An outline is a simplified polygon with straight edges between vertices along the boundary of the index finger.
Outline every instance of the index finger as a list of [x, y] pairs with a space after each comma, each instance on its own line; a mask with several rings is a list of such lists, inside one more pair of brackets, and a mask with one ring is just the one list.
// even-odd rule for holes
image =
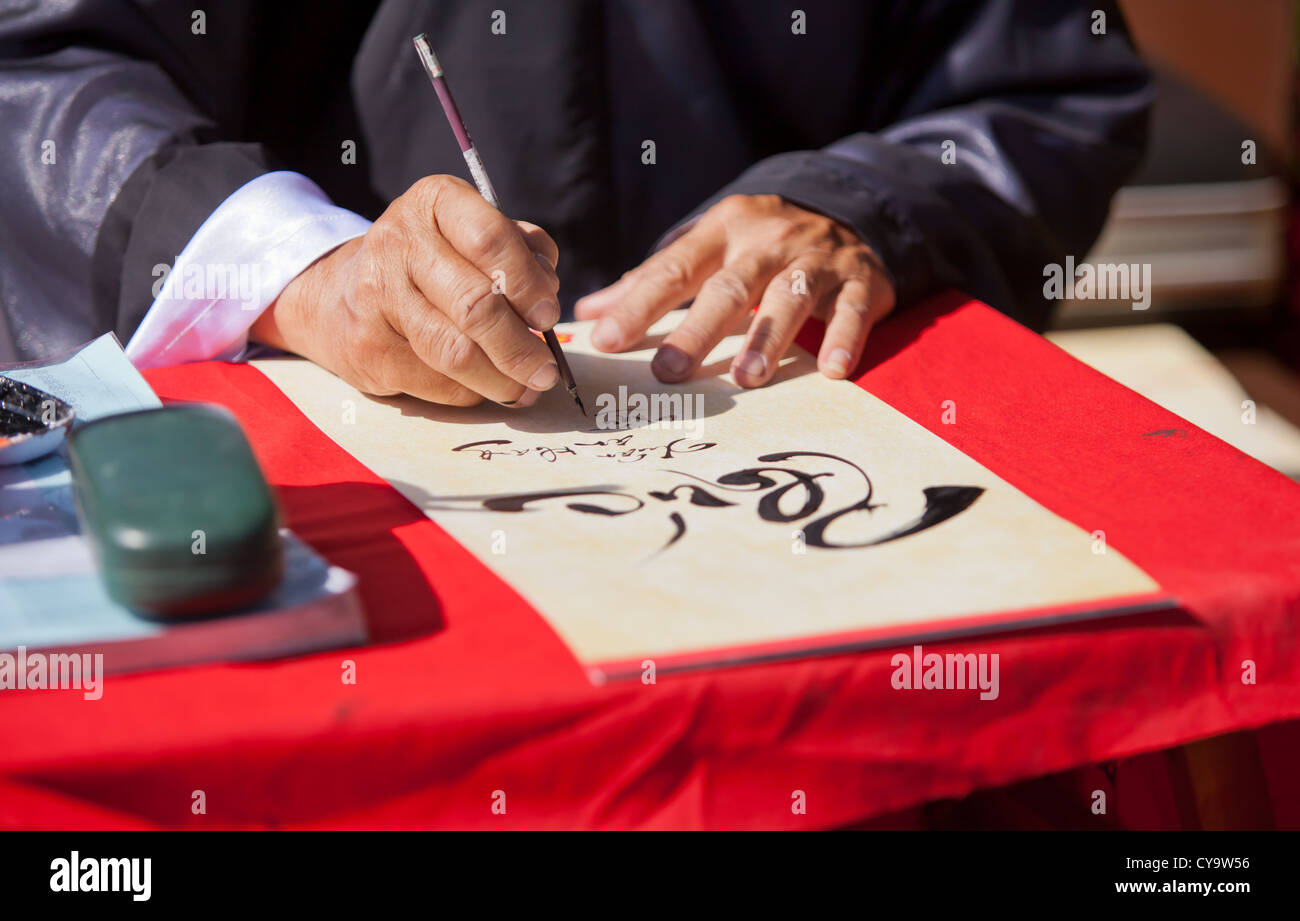
[[713, 222], [702, 221], [683, 236], [649, 258], [620, 282], [619, 287], [627, 293], [601, 317], [591, 335], [592, 345], [603, 351], [623, 351], [639, 342], [654, 322], [695, 295], [706, 278], [720, 267], [723, 259], [725, 238], [722, 228]]
[[[443, 238], [435, 236], [429, 240], [428, 258], [413, 260], [408, 266], [411, 280], [427, 302], [435, 307], [474, 348], [464, 346], [448, 349], [447, 364], [467, 374], [472, 370], [479, 349], [502, 374], [527, 387], [540, 391], [548, 390], [558, 378], [558, 370], [546, 344], [529, 330], [494, 283], [459, 253]], [[498, 400], [515, 398], [476, 388]]]
[[560, 319], [560, 308], [554, 285], [554, 263], [549, 261], [545, 269], [527, 242], [520, 227], [483, 199], [479, 193], [466, 183], [446, 183], [438, 189], [433, 213], [434, 225], [430, 236], [443, 238], [464, 258], [491, 280], [494, 293], [503, 294], [516, 314], [535, 329], [547, 330]]

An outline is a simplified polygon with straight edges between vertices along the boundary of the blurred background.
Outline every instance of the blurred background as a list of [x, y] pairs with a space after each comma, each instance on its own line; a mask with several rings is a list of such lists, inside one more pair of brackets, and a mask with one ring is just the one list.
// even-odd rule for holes
[[1134, 311], [1131, 301], [1063, 300], [1048, 337], [1078, 358], [1295, 479], [1300, 479], [1300, 215], [1297, 205], [1297, 110], [1300, 100], [1296, 63], [1300, 46], [1300, 20], [1294, 0], [1120, 0], [1139, 47], [1156, 74], [1157, 96], [1147, 160], [1114, 202], [1109, 222], [1087, 261], [1152, 265], [1150, 309]]

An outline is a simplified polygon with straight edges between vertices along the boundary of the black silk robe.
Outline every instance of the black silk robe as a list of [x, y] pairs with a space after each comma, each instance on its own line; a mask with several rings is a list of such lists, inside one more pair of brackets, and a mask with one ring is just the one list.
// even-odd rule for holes
[[468, 172], [410, 43], [413, 34], [429, 33], [507, 213], [543, 226], [558, 241], [563, 307], [635, 265], [671, 227], [727, 193], [773, 193], [852, 225], [882, 258], [904, 305], [939, 289], [957, 286], [1030, 325], [1040, 325], [1050, 309], [1042, 294], [1043, 264], [1083, 256], [1102, 225], [1111, 195], [1139, 161], [1151, 88], [1114, 3], [1064, 0], [462, 0], [261, 0], [0, 0], [0, 358], [47, 356], [111, 329], [127, 340], [151, 304], [155, 265], [171, 263], [203, 220], [235, 189], [268, 169], [293, 169], [313, 178], [339, 204], [372, 218], [423, 174]]

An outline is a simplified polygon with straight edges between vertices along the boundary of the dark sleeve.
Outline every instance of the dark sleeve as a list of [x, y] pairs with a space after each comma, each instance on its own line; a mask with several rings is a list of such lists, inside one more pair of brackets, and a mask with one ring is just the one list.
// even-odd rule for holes
[[19, 357], [32, 358], [58, 351], [112, 329], [126, 342], [153, 300], [154, 265], [170, 264], [203, 221], [231, 193], [269, 168], [260, 145], [217, 142], [219, 122], [237, 117], [218, 94], [219, 83], [240, 86], [239, 66], [248, 55], [237, 46], [247, 3], [231, 2], [210, 6], [206, 35], [195, 35], [191, 28], [194, 3], [166, 2], [146, 5], [110, 0], [74, 0], [62, 3], [25, 4], [0, 18], [0, 157], [12, 166], [0, 188], [0, 285], [10, 337]]
[[[877, 253], [894, 279], [900, 305], [946, 288], [959, 288], [1040, 330], [1053, 307], [1043, 296], [1043, 268], [1071, 253], [1081, 260], [1104, 223], [1111, 197], [1139, 161], [1145, 141], [1147, 112], [1152, 98], [1148, 74], [1134, 50], [1115, 3], [1062, 0], [911, 0], [894, 5], [867, 53], [877, 59], [883, 130], [854, 134], [819, 150], [786, 153], [758, 162], [706, 204], [730, 194], [774, 194], [852, 225]], [[1105, 33], [1094, 33], [1095, 9], [1105, 15]], [[943, 162], [947, 141], [956, 161]]]

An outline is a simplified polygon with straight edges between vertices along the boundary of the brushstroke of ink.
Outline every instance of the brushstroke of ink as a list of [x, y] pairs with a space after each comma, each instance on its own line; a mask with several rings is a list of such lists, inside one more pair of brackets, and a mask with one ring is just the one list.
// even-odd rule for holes
[[[870, 513], [886, 504], [874, 501], [874, 487], [868, 473], [852, 461], [825, 452], [789, 451], [761, 455], [756, 460], [773, 465], [799, 458], [820, 458], [847, 465], [861, 478], [865, 492], [860, 500], [816, 518], [802, 527], [805, 546], [828, 550], [859, 549], [882, 545], [928, 530], [949, 520], [971, 507], [984, 491], [982, 487], [946, 485], [923, 488], [925, 506], [917, 518], [872, 539], [847, 543], [832, 542], [827, 536], [828, 529], [839, 520], [858, 512]], [[712, 480], [669, 468], [662, 471], [694, 480], [722, 492], [762, 494], [755, 507], [761, 521], [786, 524], [809, 518], [820, 510], [827, 496], [817, 480], [836, 476], [831, 471], [812, 472], [786, 467], [767, 466], [738, 469]], [[568, 489], [478, 497], [460, 497], [460, 501], [477, 501], [482, 510], [514, 513], [531, 510], [531, 505], [555, 499], [589, 496], [617, 497], [636, 503], [630, 508], [620, 509], [584, 502], [567, 502], [564, 507], [583, 514], [602, 516], [625, 516], [646, 507], [645, 501], [619, 487], [583, 487]], [[676, 502], [681, 491], [687, 490], [687, 502], [694, 507], [719, 508], [737, 505], [694, 483], [682, 483], [668, 490], [650, 490], [646, 495], [662, 502]], [[668, 515], [674, 533], [652, 556], [657, 555], [680, 541], [688, 529], [682, 513], [673, 511]], [[802, 504], [794, 511], [782, 507], [789, 497], [802, 498]], [[487, 443], [480, 441], [463, 447], [474, 448]], [[789, 483], [779, 483], [782, 476], [791, 478]]]

